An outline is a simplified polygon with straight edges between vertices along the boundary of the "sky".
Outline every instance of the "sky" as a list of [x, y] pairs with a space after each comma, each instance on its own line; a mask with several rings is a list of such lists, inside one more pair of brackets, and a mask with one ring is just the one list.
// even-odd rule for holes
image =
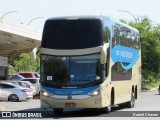
[[[51, 18], [49, 17], [68, 16], [91, 15], [103, 15], [110, 16], [117, 19], [123, 19], [127, 21], [134, 21], [138, 16], [142, 16], [142, 17], [146, 16], [153, 21], [154, 24], [160, 24], [160, 9], [159, 4], [160, 6], [160, 0], [0, 0], [0, 17], [4, 16], [3, 17], [3, 19], [9, 19], [22, 24], [37, 28], [41, 30], [42, 30], [46, 19]], [[16, 12], [11, 12], [9, 11], [18, 11]], [[126, 12], [121, 12], [123, 11], [128, 11]], [[8, 12], [9, 12], [11, 13], [5, 14]], [[28, 23], [32, 21], [30, 24]]]

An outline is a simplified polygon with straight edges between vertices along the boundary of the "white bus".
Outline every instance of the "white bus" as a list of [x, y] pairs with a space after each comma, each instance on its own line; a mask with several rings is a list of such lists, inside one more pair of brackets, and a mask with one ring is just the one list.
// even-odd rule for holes
[[39, 51], [40, 51], [41, 67], [41, 87], [42, 85], [41, 94], [41, 108], [53, 108], [55, 114], [62, 114], [64, 108], [97, 108], [103, 111], [107, 112], [111, 111], [111, 107], [114, 105], [123, 105], [130, 108], [135, 106], [135, 100], [140, 96], [141, 88], [141, 50], [140, 45], [139, 32], [135, 29], [125, 24], [115, 20], [109, 17], [103, 16], [84, 16], [80, 17], [71, 17], [51, 18], [46, 21], [43, 32], [42, 41]]

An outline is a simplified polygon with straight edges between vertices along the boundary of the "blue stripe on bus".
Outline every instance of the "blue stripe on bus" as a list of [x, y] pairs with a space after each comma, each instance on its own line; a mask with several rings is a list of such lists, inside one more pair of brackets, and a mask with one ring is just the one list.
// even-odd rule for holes
[[[111, 57], [113, 61], [113, 62], [117, 63], [115, 62], [120, 62], [122, 66], [123, 69], [127, 70], [133, 67], [137, 61], [140, 55], [139, 56], [139, 51], [135, 49], [119, 45], [115, 45], [111, 50]], [[124, 64], [123, 66], [123, 62], [130, 63], [130, 64], [125, 66]]]
[[77, 89], [73, 88], [75, 89], [71, 88], [70, 89], [66, 88], [65, 89], [63, 88], [64, 89], [60, 88], [62, 89], [48, 87], [42, 86], [42, 88], [50, 93], [54, 94], [55, 95], [83, 95], [88, 93], [98, 88], [100, 86], [98, 85], [94, 86], [85, 88], [79, 88]]

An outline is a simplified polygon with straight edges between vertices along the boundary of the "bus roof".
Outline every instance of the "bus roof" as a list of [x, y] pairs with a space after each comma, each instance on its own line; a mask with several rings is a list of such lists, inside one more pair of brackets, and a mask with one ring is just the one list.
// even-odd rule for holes
[[98, 15], [100, 16], [96, 15], [98, 16], [94, 15], [96, 16], [90, 15], [86, 15], [82, 16], [66, 16], [56, 17], [52, 17], [46, 20], [46, 21], [55, 20], [71, 20], [86, 19], [95, 19], [104, 20], [108, 20], [112, 22], [113, 23], [117, 23], [123, 26], [133, 30], [137, 32], [138, 33], [139, 33], [138, 30], [124, 23], [123, 23], [116, 19], [112, 17], [108, 16], [104, 16]]
[[87, 15], [89, 16], [83, 15], [85, 16], [69, 16], [55, 17], [50, 18], [47, 20], [70, 20], [83, 19], [102, 19], [104, 17], [100, 16], [93, 16], [89, 15], [91, 16]]

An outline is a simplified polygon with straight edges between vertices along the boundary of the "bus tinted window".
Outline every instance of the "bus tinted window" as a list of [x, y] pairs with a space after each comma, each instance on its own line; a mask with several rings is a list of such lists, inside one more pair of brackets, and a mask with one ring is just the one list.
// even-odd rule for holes
[[95, 47], [102, 45], [102, 29], [103, 31], [102, 26], [101, 20], [97, 19], [82, 19], [78, 20], [48, 20], [45, 24], [42, 41], [42, 47], [46, 48], [57, 49], [79, 49]]
[[138, 37], [138, 33], [135, 31], [123, 26], [119, 24], [115, 24], [112, 29], [113, 29], [112, 33], [113, 31], [112, 46], [113, 47], [116, 45], [120, 45], [136, 49], [140, 49], [140, 42]]
[[[111, 80], [113, 81], [120, 80], [118, 81], [123, 80], [131, 80], [132, 76], [132, 68], [128, 70], [123, 69], [120, 62], [118, 62], [114, 64], [111, 69]], [[130, 63], [124, 63], [123, 64], [127, 65]]]

